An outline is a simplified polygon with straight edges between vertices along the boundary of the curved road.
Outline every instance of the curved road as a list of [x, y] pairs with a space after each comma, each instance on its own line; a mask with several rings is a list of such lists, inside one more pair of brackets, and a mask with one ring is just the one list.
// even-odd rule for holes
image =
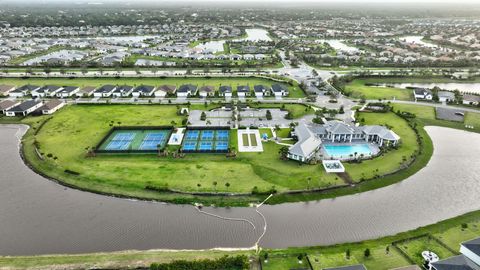
[[[252, 208], [204, 208], [202, 214], [193, 207], [127, 200], [103, 196], [66, 188], [37, 175], [25, 166], [19, 156], [18, 142], [26, 127], [9, 125], [0, 127], [0, 249], [0, 255], [24, 255], [58, 253], [76, 253], [138, 249], [202, 249], [218, 247], [252, 247], [263, 233], [264, 223], [263, 217]], [[426, 131], [431, 135], [435, 148], [434, 154], [428, 166], [415, 175], [400, 183], [365, 193], [314, 202], [285, 204], [272, 206], [266, 205], [259, 208], [267, 223], [266, 232], [260, 242], [261, 246], [273, 248], [292, 246], [321, 245], [363, 240], [397, 233], [480, 209], [480, 135], [463, 131], [429, 126]]]

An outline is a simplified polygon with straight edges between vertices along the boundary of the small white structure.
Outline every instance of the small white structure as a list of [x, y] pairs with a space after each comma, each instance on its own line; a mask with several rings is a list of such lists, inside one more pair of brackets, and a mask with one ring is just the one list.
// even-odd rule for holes
[[238, 151], [241, 152], [263, 152], [263, 146], [259, 130], [257, 129], [250, 129], [246, 128], [248, 129], [240, 129], [237, 131], [238, 147]]
[[439, 261], [439, 259], [438, 255], [430, 251], [423, 251], [421, 254], [425, 262], [428, 266], [428, 268], [429, 270], [433, 269], [432, 263]]
[[415, 100], [419, 99], [426, 100], [432, 100], [433, 96], [432, 92], [430, 90], [423, 88], [415, 88], [413, 91], [414, 96]]
[[185, 128], [177, 128], [175, 133], [172, 133], [172, 134], [169, 139], [168, 144], [169, 145], [181, 145], [183, 140], [184, 134], [184, 132]]
[[324, 168], [327, 173], [341, 173], [345, 172], [345, 169], [342, 163], [338, 160], [323, 160], [322, 163]]
[[53, 99], [45, 103], [40, 109], [42, 112], [42, 114], [47, 115], [52, 114], [57, 111], [65, 105], [66, 104], [62, 101], [57, 99]]

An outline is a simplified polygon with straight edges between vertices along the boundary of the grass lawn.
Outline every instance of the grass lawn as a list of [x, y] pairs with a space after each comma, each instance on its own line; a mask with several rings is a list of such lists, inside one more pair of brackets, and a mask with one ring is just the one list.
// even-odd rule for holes
[[[176, 85], [178, 87], [183, 84], [193, 84], [199, 87], [207, 85], [214, 86], [216, 90], [223, 85], [230, 85], [235, 91], [237, 86], [242, 85], [249, 85], [252, 90], [254, 85], [261, 84], [269, 86], [276, 83], [279, 83], [269, 79], [254, 77], [212, 77], [208, 78], [202, 77], [164, 77], [150, 78], [123, 77], [119, 78], [76, 78], [72, 79], [64, 78], [29, 78], [25, 79], [21, 78], [0, 78], [0, 84], [5, 84], [19, 86], [27, 84], [38, 85], [44, 85], [77, 86], [81, 87], [88, 86], [100, 86], [105, 84], [124, 85], [138, 86], [144, 84], [158, 86], [165, 84], [169, 84]], [[290, 93], [290, 97], [300, 98], [305, 96], [302, 90], [297, 85], [293, 86], [284, 83], [280, 83], [288, 87]]]
[[431, 251], [437, 254], [440, 259], [445, 259], [450, 257], [456, 255], [444, 247], [434, 239], [427, 236], [416, 239], [399, 243], [397, 246], [404, 252], [413, 260], [414, 260], [416, 264], [421, 265], [423, 262], [423, 258], [420, 254], [424, 251]]
[[448, 228], [446, 228], [440, 232], [432, 235], [434, 236], [445, 244], [450, 248], [456, 251], [459, 250], [460, 243], [479, 237], [480, 235], [480, 220], [473, 220], [465, 223], [468, 227], [464, 228], [460, 225]]
[[365, 119], [365, 125], [389, 125], [395, 133], [401, 137], [401, 144], [399, 148], [383, 154], [379, 157], [369, 160], [362, 161], [360, 164], [353, 164], [345, 163], [346, 170], [350, 175], [354, 181], [359, 181], [362, 179], [369, 179], [377, 175], [383, 175], [397, 170], [404, 161], [403, 159], [410, 160], [412, 155], [419, 147], [415, 133], [409, 126], [406, 121], [393, 113], [358, 113], [358, 119]]
[[306, 115], [315, 113], [314, 112], [314, 111], [311, 107], [300, 104], [275, 104], [261, 103], [263, 104], [257, 103], [249, 103], [248, 105], [253, 108], [270, 108], [283, 109], [289, 111], [294, 119], [299, 118]]
[[[431, 125], [441, 126], [470, 131], [476, 132], [480, 132], [480, 113], [466, 112], [464, 123], [436, 119], [435, 114], [435, 108], [430, 106], [414, 105], [410, 104], [406, 104], [392, 103], [393, 108], [396, 112], [397, 110], [410, 112], [415, 114], [417, 119], [421, 124], [426, 126]], [[474, 127], [474, 129], [469, 129], [465, 128], [465, 125], [470, 125]]]
[[303, 269], [310, 269], [310, 268], [306, 259], [304, 258], [302, 259], [301, 264], [299, 261], [297, 257], [298, 256], [277, 256], [273, 257], [269, 257], [267, 262], [264, 262], [263, 258], [262, 260], [262, 269], [265, 270], [278, 270]]
[[386, 246], [379, 245], [374, 247], [369, 247], [371, 254], [369, 257], [365, 257], [363, 248], [350, 249], [350, 258], [346, 259], [346, 252], [335, 253], [310, 253], [309, 257], [313, 267], [316, 270], [322, 270], [320, 269], [359, 264], [364, 264], [368, 270], [377, 270], [397, 268], [403, 266], [408, 265], [408, 261], [396, 250], [390, 246], [389, 252], [386, 251]]
[[399, 88], [381, 87], [367, 86], [366, 83], [370, 83], [377, 82], [381, 83], [386, 81], [386, 79], [381, 80], [375, 79], [355, 79], [350, 83], [345, 86], [345, 92], [350, 94], [353, 98], [359, 98], [363, 96], [367, 99], [377, 100], [378, 99], [387, 99], [408, 100], [412, 100], [413, 95], [411, 90]]

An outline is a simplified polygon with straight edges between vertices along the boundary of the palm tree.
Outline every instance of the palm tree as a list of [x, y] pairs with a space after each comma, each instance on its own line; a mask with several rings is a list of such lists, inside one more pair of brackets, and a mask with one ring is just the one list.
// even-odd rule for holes
[[197, 189], [198, 191], [201, 186], [201, 184], [199, 183], [197, 183]]
[[228, 183], [225, 183], [226, 188], [228, 189], [230, 187], [230, 183], [226, 182]]
[[216, 182], [218, 181], [214, 181], [213, 183], [214, 187], [215, 192], [216, 191], [216, 187], [218, 183]]

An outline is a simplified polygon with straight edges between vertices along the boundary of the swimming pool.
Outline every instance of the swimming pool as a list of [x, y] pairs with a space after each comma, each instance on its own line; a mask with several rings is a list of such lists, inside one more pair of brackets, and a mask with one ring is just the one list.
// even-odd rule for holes
[[353, 154], [357, 153], [357, 156], [364, 154], [365, 156], [374, 154], [373, 153], [373, 152], [369, 146], [368, 144], [355, 144], [351, 145], [325, 145], [323, 146], [328, 156], [335, 158], [350, 158], [350, 154], [355, 155]]

